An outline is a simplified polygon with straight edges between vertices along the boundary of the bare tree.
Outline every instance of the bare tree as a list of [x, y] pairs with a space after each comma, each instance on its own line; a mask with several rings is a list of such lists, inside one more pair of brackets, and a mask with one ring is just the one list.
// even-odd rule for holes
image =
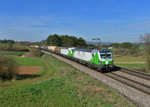
[[149, 72], [150, 70], [150, 33], [145, 33], [147, 34], [142, 35], [140, 38], [143, 44], [144, 44], [144, 48], [146, 61], [146, 71]]

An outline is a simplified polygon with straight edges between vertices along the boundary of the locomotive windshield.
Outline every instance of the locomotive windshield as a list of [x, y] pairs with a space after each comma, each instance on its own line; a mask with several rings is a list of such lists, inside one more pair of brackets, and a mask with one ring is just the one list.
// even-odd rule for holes
[[111, 58], [112, 56], [111, 52], [101, 52], [100, 54], [101, 58]]
[[113, 58], [112, 53], [109, 49], [100, 49], [96, 50], [92, 50], [93, 53], [99, 52], [100, 53], [100, 57], [103, 59]]

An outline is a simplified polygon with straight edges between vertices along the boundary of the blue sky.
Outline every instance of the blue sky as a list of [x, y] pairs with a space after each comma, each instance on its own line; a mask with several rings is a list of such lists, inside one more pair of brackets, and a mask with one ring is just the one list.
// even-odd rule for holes
[[93, 38], [101, 38], [102, 42], [139, 42], [139, 36], [144, 34], [150, 32], [150, 0], [0, 0], [0, 39], [11, 39], [19, 41], [39, 41], [47, 38], [48, 34], [66, 34], [84, 38], [85, 39], [90, 41]]

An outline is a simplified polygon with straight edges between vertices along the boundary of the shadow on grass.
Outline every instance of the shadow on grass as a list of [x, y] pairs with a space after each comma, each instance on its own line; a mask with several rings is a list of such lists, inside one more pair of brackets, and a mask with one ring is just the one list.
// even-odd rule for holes
[[31, 74], [33, 75], [29, 74], [31, 75], [27, 74], [18, 74], [16, 77], [17, 80], [30, 79], [36, 78], [42, 76], [38, 74], [37, 75], [35, 74], [36, 75]]

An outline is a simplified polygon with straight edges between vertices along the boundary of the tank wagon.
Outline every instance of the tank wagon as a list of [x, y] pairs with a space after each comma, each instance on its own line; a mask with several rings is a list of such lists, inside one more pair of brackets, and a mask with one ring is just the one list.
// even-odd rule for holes
[[[60, 52], [60, 47], [56, 46], [47, 46], [47, 49], [48, 51], [59, 54]], [[45, 50], [46, 48], [43, 48], [43, 45], [41, 48]]]
[[108, 49], [95, 49], [91, 51], [92, 50], [81, 49], [77, 49], [74, 47], [62, 47], [52, 46], [54, 47], [49, 47], [48, 50], [52, 52], [60, 55], [67, 58], [75, 61], [84, 65], [88, 66], [88, 67], [103, 71], [109, 71], [114, 68], [113, 60], [113, 56], [111, 51]]

